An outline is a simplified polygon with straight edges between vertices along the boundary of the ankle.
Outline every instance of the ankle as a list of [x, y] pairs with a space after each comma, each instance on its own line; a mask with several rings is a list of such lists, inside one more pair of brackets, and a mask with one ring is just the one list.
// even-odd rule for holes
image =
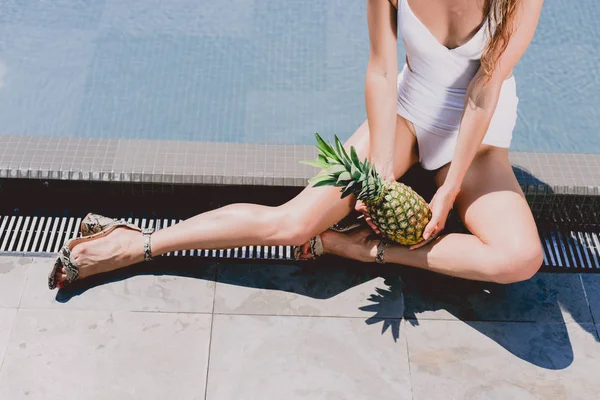
[[368, 262], [376, 262], [376, 260], [378, 249], [378, 241], [370, 241], [367, 244], [366, 255], [365, 255], [367, 263]]
[[124, 255], [128, 264], [133, 264], [138, 263], [144, 261], [144, 236], [139, 232], [135, 232], [135, 235], [130, 235], [126, 243], [125, 248]]

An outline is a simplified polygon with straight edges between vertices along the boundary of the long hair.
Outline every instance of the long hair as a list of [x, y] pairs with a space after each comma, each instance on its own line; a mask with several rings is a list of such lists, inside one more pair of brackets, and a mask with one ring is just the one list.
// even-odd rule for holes
[[[505, 51], [511, 36], [514, 31], [514, 24], [515, 16], [521, 0], [486, 0], [486, 9], [489, 21], [488, 25], [489, 39], [484, 49], [480, 60], [483, 72], [489, 79], [498, 62], [500, 55]], [[495, 33], [492, 28], [495, 27]]]

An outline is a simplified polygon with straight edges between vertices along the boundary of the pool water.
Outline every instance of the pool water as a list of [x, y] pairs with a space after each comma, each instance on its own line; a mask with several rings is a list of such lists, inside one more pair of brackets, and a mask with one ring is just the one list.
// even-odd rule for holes
[[[227, 1], [189, 0], [166, 1], [154, 0], [1, 0], [0, 5], [0, 134], [28, 134], [50, 136], [165, 139], [287, 144], [314, 144], [313, 131], [347, 138], [365, 118], [364, 81], [369, 46], [364, 1], [358, 4], [337, 0], [231, 0]], [[600, 3], [596, 0], [570, 2], [546, 1], [535, 39], [515, 71], [520, 102], [517, 127], [513, 138], [512, 151], [600, 153], [600, 57], [597, 50], [600, 46]], [[399, 59], [404, 60], [404, 51], [400, 40]]]

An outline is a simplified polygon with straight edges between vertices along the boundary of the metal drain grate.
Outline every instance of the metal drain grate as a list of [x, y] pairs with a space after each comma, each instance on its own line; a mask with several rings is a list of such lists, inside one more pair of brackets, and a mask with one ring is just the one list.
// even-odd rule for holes
[[551, 229], [540, 231], [540, 236], [544, 250], [544, 263], [546, 267], [560, 268], [566, 270], [574, 270], [577, 272], [582, 272], [582, 270], [595, 270], [600, 273], [600, 236], [598, 232], [587, 232], [567, 230]]
[[[21, 216], [0, 216], [0, 254], [6, 253], [37, 254], [56, 253], [65, 240], [78, 236], [81, 218], [69, 217]], [[544, 267], [553, 269], [568, 270], [579, 272], [588, 271], [600, 272], [600, 233], [595, 231], [576, 231], [553, 228], [547, 228], [540, 231], [540, 237], [544, 250]], [[166, 256], [213, 258], [218, 259], [291, 260], [292, 246], [245, 246], [239, 248], [215, 250], [205, 249], [178, 251], [166, 254]], [[158, 230], [175, 224], [181, 220], [165, 218], [154, 219], [142, 218], [125, 218], [141, 227], [153, 227]]]
[[[0, 216], [0, 254], [39, 254], [56, 253], [67, 239], [78, 237], [82, 218], [67, 217], [9, 216]], [[223, 259], [284, 260], [292, 260], [292, 246], [244, 246], [237, 248], [216, 250], [210, 249], [183, 250], [165, 254], [165, 256], [181, 256]], [[152, 227], [158, 230], [176, 224], [182, 220], [163, 218], [158, 219], [136, 218], [124, 218], [142, 228]]]

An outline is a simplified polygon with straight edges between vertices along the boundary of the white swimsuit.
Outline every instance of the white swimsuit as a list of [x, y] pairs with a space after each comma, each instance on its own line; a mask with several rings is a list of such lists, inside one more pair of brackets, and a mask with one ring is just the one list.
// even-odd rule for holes
[[[457, 48], [449, 49], [440, 43], [411, 10], [407, 0], [398, 0], [398, 26], [404, 41], [410, 69], [406, 64], [398, 77], [398, 90], [397, 113], [413, 124], [417, 138], [420, 164], [426, 169], [434, 171], [452, 160], [464, 108], [464, 103], [467, 87], [479, 68], [481, 55], [489, 36], [486, 21], [472, 39]], [[517, 116], [517, 108], [518, 100], [514, 75], [503, 82], [498, 103], [482, 143], [500, 147], [509, 148]]]

